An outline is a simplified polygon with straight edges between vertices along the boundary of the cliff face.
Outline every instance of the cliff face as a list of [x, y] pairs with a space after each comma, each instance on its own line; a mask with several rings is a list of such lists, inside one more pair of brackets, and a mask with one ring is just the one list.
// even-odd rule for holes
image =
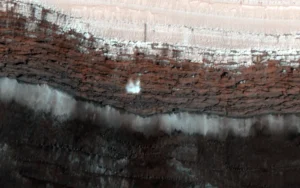
[[[300, 183], [297, 177], [299, 170], [299, 138], [296, 133], [283, 136], [270, 136], [266, 130], [253, 126], [253, 137], [244, 138], [228, 136], [224, 141], [196, 135], [186, 135], [176, 131], [169, 135], [159, 132], [149, 138], [125, 128], [119, 129], [108, 128], [105, 124], [96, 125], [89, 121], [83, 121], [77, 118], [62, 122], [46, 113], [37, 114], [24, 106], [11, 102], [7, 104], [0, 102], [1, 181], [6, 186], [17, 186], [90, 187], [208, 187], [210, 184], [219, 187], [292, 187]], [[42, 20], [38, 21], [31, 17], [25, 17], [17, 13], [13, 6], [0, 13], [0, 77], [16, 78], [18, 81], [33, 84], [46, 84], [69, 93], [77, 99], [91, 101], [101, 105], [107, 105], [140, 115], [149, 115], [182, 111], [191, 112], [216, 113], [221, 115], [242, 117], [268, 113], [296, 113], [300, 112], [299, 83], [300, 75], [297, 60], [292, 66], [282, 61], [274, 61], [260, 62], [267, 54], [255, 57], [255, 65], [248, 67], [239, 66], [232, 70], [229, 66], [208, 66], [187, 61], [176, 61], [176, 57], [168, 59], [163, 53], [171, 53], [162, 49], [162, 56], [154, 56], [143, 53], [137, 49], [135, 55], [119, 55], [113, 60], [106, 55], [112, 47], [108, 45], [96, 50], [96, 39], [91, 36], [87, 37], [74, 31], [64, 31], [46, 19], [47, 14], [57, 15], [60, 19], [64, 17], [49, 10], [40, 7]], [[129, 79], [141, 81], [141, 91], [138, 95], [128, 94], [125, 88]], [[36, 8], [32, 6], [32, 14]], [[30, 27], [32, 23], [37, 25]]]
[[[15, 13], [12, 6], [11, 11], [1, 12], [1, 41], [0, 45], [1, 57], [0, 75], [16, 78], [20, 81], [32, 83], [45, 83], [65, 91], [79, 98], [90, 100], [103, 105], [108, 105], [141, 115], [149, 115], [157, 113], [161, 113], [182, 111], [214, 113], [231, 116], [248, 116], [266, 113], [280, 113], [299, 112], [299, 83], [300, 75], [298, 67], [298, 62], [294, 62], [293, 66], [287, 66], [284, 61], [269, 61], [261, 63], [260, 61], [265, 56], [256, 56], [257, 63], [249, 67], [240, 66], [233, 69], [211, 64], [212, 67], [197, 63], [191, 63], [186, 60], [178, 62], [172, 59], [161, 56], [146, 55], [136, 50], [135, 55], [118, 55], [114, 61], [103, 55], [111, 50], [109, 44], [99, 50], [94, 49], [95, 41], [93, 37], [87, 38], [81, 34], [72, 31], [64, 32], [56, 25], [45, 20], [37, 21]], [[129, 79], [140, 80], [141, 84], [141, 93], [137, 95], [126, 94], [125, 88]], [[41, 12], [43, 17], [52, 12], [42, 8]], [[28, 25], [34, 22], [37, 26], [32, 30], [28, 30]], [[57, 13], [58, 18], [63, 16]], [[36, 8], [32, 7], [33, 13]]]

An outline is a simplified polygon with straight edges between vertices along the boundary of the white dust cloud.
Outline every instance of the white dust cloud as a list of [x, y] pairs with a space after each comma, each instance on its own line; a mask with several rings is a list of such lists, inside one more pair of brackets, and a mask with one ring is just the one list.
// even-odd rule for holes
[[139, 79], [135, 81], [134, 81], [131, 79], [130, 79], [127, 84], [126, 87], [126, 92], [130, 94], [139, 94], [141, 90], [140, 81]]

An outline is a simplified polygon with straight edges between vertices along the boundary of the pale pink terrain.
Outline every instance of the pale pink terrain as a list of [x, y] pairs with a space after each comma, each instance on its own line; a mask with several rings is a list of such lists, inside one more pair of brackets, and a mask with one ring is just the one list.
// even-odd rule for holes
[[[296, 35], [300, 27], [300, 3], [294, 0], [278, 1], [260, 1], [256, 0], [252, 1], [232, 0], [179, 0], [175, 1], [171, 0], [158, 1], [138, 0], [62, 0], [23, 0], [44, 4], [55, 8], [82, 20], [82, 22], [89, 23], [89, 26], [83, 28], [79, 25], [73, 25], [86, 31], [90, 31], [99, 36], [129, 40], [144, 40], [144, 24], [147, 23], [147, 41], [156, 42], [160, 42], [177, 43], [191, 45], [198, 45], [208, 47], [245, 48], [253, 47], [264, 48], [276, 47], [281, 48], [287, 47], [288, 48], [297, 47], [300, 43]], [[265, 36], [273, 34], [277, 36]], [[283, 36], [288, 33], [291, 36]]]

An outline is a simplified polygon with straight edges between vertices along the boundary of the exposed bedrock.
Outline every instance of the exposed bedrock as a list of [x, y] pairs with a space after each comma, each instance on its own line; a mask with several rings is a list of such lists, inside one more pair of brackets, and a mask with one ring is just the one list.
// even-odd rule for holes
[[[149, 115], [160, 113], [176, 112], [180, 111], [214, 113], [222, 115], [243, 117], [267, 113], [288, 113], [300, 111], [299, 85], [300, 75], [297, 61], [292, 66], [288, 66], [282, 61], [270, 60], [262, 63], [258, 60], [264, 56], [257, 56], [258, 61], [252, 66], [247, 67], [239, 66], [233, 69], [228, 67], [216, 66], [208, 66], [201, 63], [191, 63], [187, 60], [178, 62], [174, 59], [167, 58], [162, 55], [158, 56], [147, 55], [136, 49], [136, 53], [132, 56], [120, 55], [113, 60], [104, 55], [110, 48], [109, 44], [101, 49], [94, 49], [95, 41], [93, 37], [86, 38], [85, 36], [74, 31], [63, 32], [57, 25], [50, 23], [45, 20], [38, 21], [17, 14], [12, 7], [10, 11], [0, 12], [0, 54], [1, 58], [0, 67], [0, 76], [5, 77], [16, 78], [20, 81], [32, 83], [44, 83], [67, 92], [77, 98], [93, 101], [102, 105], [108, 105], [141, 115]], [[127, 94], [125, 88], [129, 79], [140, 80], [141, 92], [137, 95]], [[33, 30], [27, 29], [30, 23], [36, 24]], [[42, 14], [46, 15], [48, 10], [42, 8]]]

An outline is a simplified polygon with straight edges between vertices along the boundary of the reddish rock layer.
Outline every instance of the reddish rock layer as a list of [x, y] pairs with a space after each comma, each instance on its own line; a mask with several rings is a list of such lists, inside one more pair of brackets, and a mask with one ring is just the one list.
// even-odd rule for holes
[[[224, 68], [209, 68], [197, 63], [183, 62], [177, 62], [160, 57], [149, 57], [137, 52], [132, 61], [110, 60], [102, 54], [109, 49], [109, 46], [98, 51], [93, 48], [94, 38], [87, 40], [84, 36], [73, 31], [60, 34], [61, 30], [55, 25], [44, 20], [38, 23], [37, 29], [33, 31], [26, 31], [26, 24], [35, 20], [26, 19], [12, 11], [0, 13], [0, 56], [1, 60], [0, 69], [0, 75], [16, 78], [20, 81], [32, 83], [46, 83], [54, 87], [59, 88], [77, 97], [96, 102], [103, 105], [109, 105], [142, 115], [149, 115], [157, 113], [184, 111], [213, 113], [231, 116], [248, 116], [265, 113], [279, 113], [300, 112], [299, 82], [300, 78], [299, 69], [290, 67], [280, 66], [280, 62], [268, 62], [263, 64], [259, 63], [251, 67], [240, 67], [234, 70], [228, 70]], [[125, 86], [129, 78], [137, 78], [138, 76], [141, 81], [142, 92], [138, 95], [125, 94]], [[46, 15], [48, 10], [44, 9], [42, 14]]]

